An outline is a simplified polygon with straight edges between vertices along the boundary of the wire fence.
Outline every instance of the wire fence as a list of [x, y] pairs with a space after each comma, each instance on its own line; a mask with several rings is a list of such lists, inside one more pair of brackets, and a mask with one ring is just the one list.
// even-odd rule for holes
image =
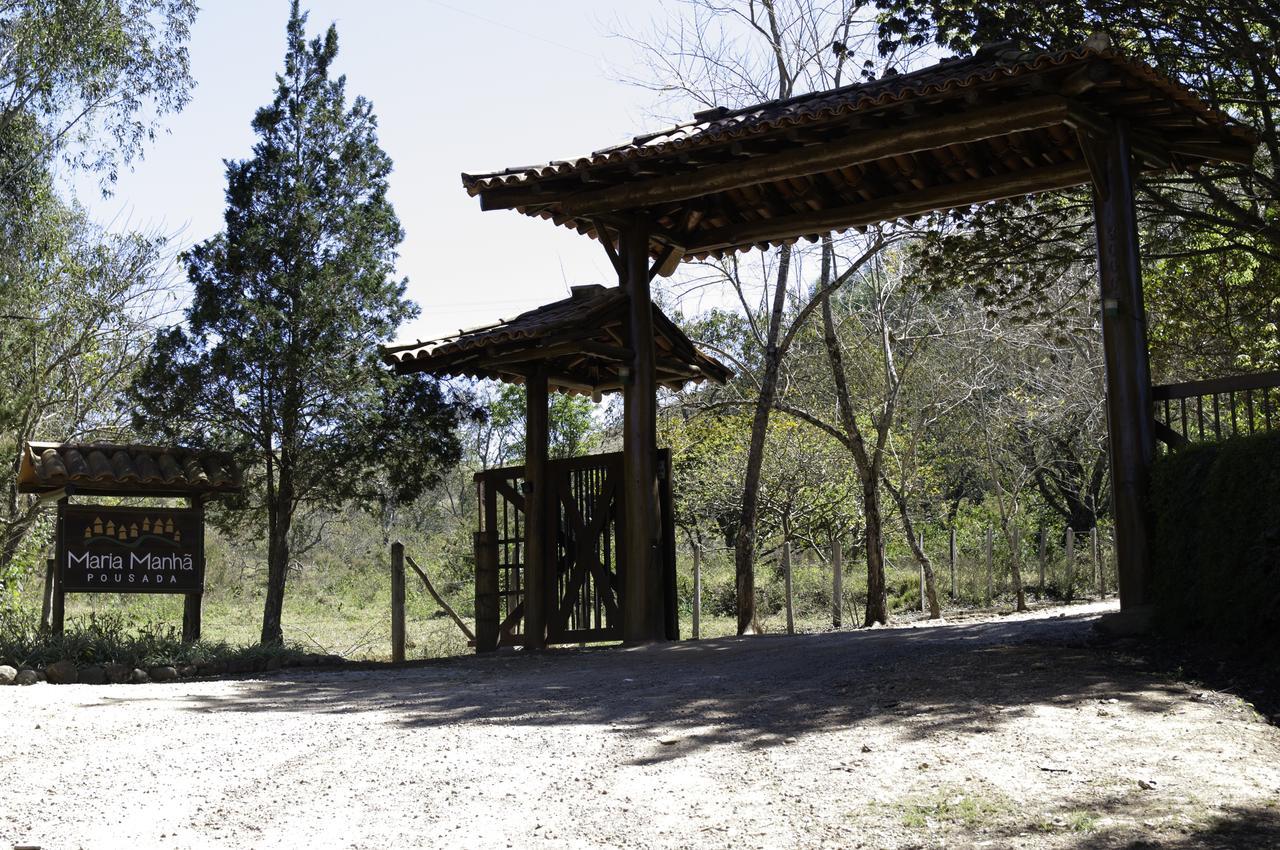
[[[1117, 588], [1113, 530], [1105, 525], [1086, 531], [1024, 531], [994, 527], [968, 527], [956, 532], [925, 535], [917, 541], [931, 563], [939, 604], [946, 611], [1011, 605], [1016, 596], [1013, 568], [1017, 565], [1026, 599], [1065, 602], [1114, 596]], [[782, 556], [782, 549], [756, 562], [757, 614], [770, 630], [781, 630], [793, 621], [807, 628], [859, 623], [867, 601], [865, 558], [858, 542], [845, 539], [838, 560], [833, 550], [799, 549]], [[696, 609], [698, 618], [732, 617], [737, 607], [731, 548], [703, 546], [697, 558], [691, 549], [678, 555], [678, 575], [682, 614], [691, 627]], [[927, 610], [924, 572], [913, 552], [904, 545], [895, 545], [886, 555], [886, 585], [889, 609], [898, 613]], [[839, 582], [835, 574], [835, 563], [841, 564]]]
[[1088, 531], [1066, 530], [1060, 537], [1046, 529], [1027, 536], [1016, 528], [1007, 533], [993, 528], [983, 529], [978, 535], [959, 537], [953, 533], [938, 541], [924, 540], [924, 549], [931, 559], [941, 603], [948, 601], [971, 606], [988, 605], [1015, 596], [1014, 567], [1018, 567], [1025, 594], [1068, 602], [1083, 597], [1103, 598], [1115, 592], [1117, 583], [1114, 553], [1114, 535], [1110, 527], [1096, 527]]

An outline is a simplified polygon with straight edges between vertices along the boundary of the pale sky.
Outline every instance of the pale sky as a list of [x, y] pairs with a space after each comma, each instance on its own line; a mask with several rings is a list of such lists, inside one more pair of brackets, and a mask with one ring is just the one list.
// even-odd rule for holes
[[[349, 94], [369, 97], [380, 122], [380, 143], [396, 163], [389, 192], [406, 233], [398, 266], [424, 315], [401, 331], [401, 339], [428, 338], [508, 316], [567, 294], [568, 284], [616, 283], [600, 246], [565, 229], [509, 211], [483, 212], [461, 187], [459, 175], [576, 156], [626, 139], [653, 126], [654, 94], [616, 80], [637, 69], [634, 47], [608, 35], [622, 25], [646, 30], [661, 8], [658, 0], [316, 0], [310, 3], [309, 36], [335, 21], [339, 34], [338, 72], [347, 74]], [[101, 200], [83, 180], [76, 191], [98, 219], [122, 226], [179, 231], [178, 247], [207, 238], [222, 229], [225, 181], [223, 159], [248, 157], [254, 138], [249, 124], [256, 108], [269, 102], [283, 58], [287, 0], [208, 0], [199, 14], [189, 47], [196, 89], [183, 113], [165, 119], [165, 130], [131, 172], [122, 173], [112, 198]]]

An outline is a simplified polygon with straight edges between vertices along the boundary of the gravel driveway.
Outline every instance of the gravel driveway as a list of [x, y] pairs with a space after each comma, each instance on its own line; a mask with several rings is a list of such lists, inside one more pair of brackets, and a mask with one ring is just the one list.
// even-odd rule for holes
[[1280, 734], [1239, 701], [1153, 675], [1137, 660], [1087, 643], [1095, 613], [1073, 609], [999, 621], [800, 636], [713, 640], [627, 650], [569, 651], [462, 658], [400, 669], [288, 672], [250, 680], [186, 681], [162, 685], [9, 687], [0, 691], [5, 744], [0, 759], [0, 843], [50, 848], [165, 847], [357, 848], [448, 847], [1280, 847]]

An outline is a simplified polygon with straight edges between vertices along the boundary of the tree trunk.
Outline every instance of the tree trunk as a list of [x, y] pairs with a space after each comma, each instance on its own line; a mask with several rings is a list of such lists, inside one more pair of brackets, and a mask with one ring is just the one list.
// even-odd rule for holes
[[1028, 610], [1026, 603], [1025, 588], [1022, 580], [1020, 534], [1016, 526], [1011, 526], [1007, 520], [1002, 523], [1007, 543], [1010, 549], [1011, 558], [1010, 562], [1011, 576], [1016, 602], [1016, 610], [1021, 613]]
[[268, 574], [261, 637], [261, 644], [283, 644], [282, 613], [290, 555], [289, 538], [293, 509], [293, 487], [291, 474], [282, 470], [278, 488], [274, 498], [269, 505]]
[[38, 503], [33, 499], [27, 499], [17, 493], [16, 484], [11, 482], [8, 488], [6, 510], [6, 515], [0, 524], [4, 530], [0, 546], [0, 583], [9, 575], [12, 565], [24, 540], [38, 517], [40, 509]]
[[784, 246], [779, 253], [779, 264], [768, 330], [763, 373], [753, 418], [751, 436], [744, 479], [740, 519], [734, 541], [735, 555], [736, 593], [738, 617], [737, 631], [740, 635], [757, 633], [759, 629], [756, 609], [754, 575], [755, 534], [761, 472], [770, 411], [775, 402], [778, 376], [782, 354], [778, 347], [789, 277], [790, 249]]
[[863, 495], [865, 519], [865, 534], [864, 538], [867, 567], [867, 606], [865, 611], [864, 626], [870, 626], [876, 623], [887, 624], [888, 620], [887, 598], [884, 565], [883, 530], [878, 481], [872, 477], [869, 483], [864, 479]]
[[[865, 517], [864, 544], [866, 557], [868, 598], [864, 621], [865, 627], [876, 623], [887, 624], [888, 616], [884, 566], [883, 531], [879, 492], [880, 472], [880, 455], [878, 450], [874, 455], [868, 452], [854, 413], [829, 299], [824, 299], [821, 305], [824, 343], [836, 393], [837, 404], [846, 447], [852, 455], [863, 487], [863, 505]], [[824, 244], [821, 275], [824, 285], [830, 278], [833, 259], [829, 241]]]
[[932, 563], [924, 550], [916, 533], [909, 512], [905, 492], [895, 487], [886, 479], [885, 485], [898, 508], [903, 522], [903, 529], [914, 556], [921, 568], [925, 579], [923, 590], [927, 599], [930, 619], [940, 619], [941, 615]]

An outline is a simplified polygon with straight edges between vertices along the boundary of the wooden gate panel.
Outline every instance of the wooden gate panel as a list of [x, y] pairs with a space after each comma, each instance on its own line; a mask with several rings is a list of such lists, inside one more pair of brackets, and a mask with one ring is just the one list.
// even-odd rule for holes
[[[622, 453], [613, 453], [549, 461], [547, 469], [553, 500], [554, 536], [549, 535], [548, 617], [548, 644], [618, 641], [622, 638], [623, 587], [626, 572]], [[505, 467], [476, 474], [481, 527], [477, 536], [477, 569], [493, 572], [483, 580], [477, 575], [477, 611], [498, 620], [478, 629], [497, 633], [498, 645], [519, 645], [522, 635], [526, 528], [523, 467]], [[669, 450], [660, 450], [658, 461], [661, 536], [668, 638], [677, 638], [673, 523], [669, 474]]]
[[622, 455], [611, 454], [550, 462], [549, 470], [556, 493], [555, 513], [557, 529], [555, 544], [556, 590], [555, 614], [549, 624], [548, 643], [559, 643], [621, 640], [620, 583], [621, 568], [619, 484], [622, 473]]

